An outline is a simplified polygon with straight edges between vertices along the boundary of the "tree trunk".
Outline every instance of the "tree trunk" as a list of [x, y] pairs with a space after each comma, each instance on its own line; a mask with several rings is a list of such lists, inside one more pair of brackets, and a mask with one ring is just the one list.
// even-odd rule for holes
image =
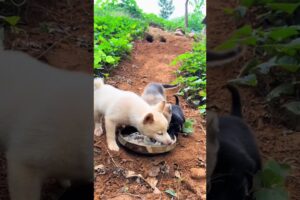
[[188, 28], [188, 4], [189, 0], [186, 0], [185, 5], [185, 28]]

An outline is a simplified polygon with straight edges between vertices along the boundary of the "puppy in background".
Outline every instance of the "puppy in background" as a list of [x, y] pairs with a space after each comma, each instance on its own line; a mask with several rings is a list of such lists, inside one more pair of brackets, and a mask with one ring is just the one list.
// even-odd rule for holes
[[253, 177], [261, 168], [261, 160], [258, 148], [254, 137], [251, 130], [243, 119], [242, 117], [240, 97], [237, 88], [229, 84], [227, 87], [231, 93], [232, 97], [232, 108], [231, 115], [219, 117], [214, 112], [208, 112], [207, 129], [207, 175], [208, 179], [207, 198], [209, 200], [221, 200], [225, 199], [236, 200], [252, 199]]
[[[155, 105], [160, 102], [165, 101], [166, 103], [166, 98], [165, 89], [169, 89], [178, 87], [178, 85], [172, 85], [157, 83], [149, 83], [145, 88], [141, 96], [149, 105]], [[172, 112], [172, 108], [171, 104], [167, 103], [163, 111], [164, 116], [165, 116], [169, 123], [171, 120]]]
[[101, 122], [102, 117], [105, 117], [105, 123], [107, 143], [110, 150], [115, 151], [119, 151], [119, 148], [116, 142], [116, 127], [119, 125], [127, 125], [134, 126], [139, 132], [164, 144], [168, 145], [174, 143], [167, 132], [168, 126], [168, 122], [165, 116], [163, 115], [166, 105], [165, 101], [161, 101], [155, 105], [151, 106], [135, 93], [118, 89], [110, 85], [104, 84], [103, 79], [97, 78], [94, 81], [94, 106], [95, 128], [95, 135], [101, 135], [102, 133]]
[[175, 97], [176, 103], [171, 105], [172, 112], [171, 116], [171, 120], [169, 125], [168, 132], [173, 140], [176, 138], [174, 137], [178, 138], [178, 133], [182, 132], [183, 130], [183, 125], [185, 121], [185, 118], [182, 110], [179, 104], [179, 100], [178, 96], [174, 95], [173, 96]]

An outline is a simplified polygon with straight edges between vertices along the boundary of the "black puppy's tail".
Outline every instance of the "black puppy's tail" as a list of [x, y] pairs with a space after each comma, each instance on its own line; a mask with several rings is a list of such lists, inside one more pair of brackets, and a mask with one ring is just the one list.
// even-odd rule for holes
[[172, 85], [170, 84], [162, 84], [163, 88], [168, 89], [175, 88], [179, 86], [179, 84]]
[[239, 117], [241, 117], [242, 119], [243, 115], [242, 117], [241, 102], [240, 95], [238, 90], [235, 86], [231, 84], [227, 84], [226, 86], [227, 88], [231, 93], [232, 98], [232, 102], [231, 115]]
[[176, 105], [179, 105], [179, 99], [177, 95], [172, 95], [174, 96], [176, 101]]

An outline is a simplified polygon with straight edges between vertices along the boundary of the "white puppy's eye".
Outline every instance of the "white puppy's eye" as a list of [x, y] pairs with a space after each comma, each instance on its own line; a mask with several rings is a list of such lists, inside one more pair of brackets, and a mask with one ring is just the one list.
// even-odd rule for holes
[[163, 135], [163, 133], [161, 132], [156, 133], [159, 135]]

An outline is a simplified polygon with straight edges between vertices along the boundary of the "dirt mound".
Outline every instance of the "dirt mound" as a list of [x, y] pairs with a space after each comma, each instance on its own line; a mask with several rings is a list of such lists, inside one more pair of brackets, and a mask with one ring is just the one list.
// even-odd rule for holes
[[[95, 199], [109, 199], [113, 197], [117, 198], [125, 192], [130, 194], [126, 198], [137, 199], [141, 198], [150, 199], [169, 199], [168, 195], [164, 193], [165, 190], [172, 189], [177, 193], [179, 199], [205, 199], [206, 182], [204, 176], [199, 180], [191, 179], [190, 174], [191, 168], [200, 168], [204, 169], [204, 165], [206, 158], [205, 150], [206, 146], [205, 134], [202, 128], [203, 121], [199, 114], [199, 111], [190, 108], [181, 97], [180, 102], [186, 117], [194, 119], [196, 122], [194, 128], [195, 132], [192, 136], [186, 137], [180, 136], [178, 146], [171, 152], [163, 155], [153, 156], [144, 156], [131, 153], [122, 148], [119, 153], [110, 155], [107, 150], [105, 135], [95, 139], [95, 165], [104, 165], [107, 170], [106, 174], [99, 174], [95, 173], [96, 177], [95, 186]], [[157, 39], [160, 35], [167, 39], [165, 43], [155, 39], [151, 44], [145, 40], [135, 42], [134, 49], [130, 58], [122, 62], [108, 80], [108, 83], [125, 90], [129, 90], [141, 94], [144, 88], [148, 83], [153, 82], [169, 83], [175, 79], [174, 71], [177, 69], [168, 64], [179, 55], [191, 50], [192, 46], [192, 40], [181, 36], [176, 36], [172, 33], [166, 32], [158, 28], [150, 28], [149, 33]], [[168, 173], [163, 173], [161, 170], [156, 177], [158, 181], [157, 188], [161, 191], [163, 195], [153, 194], [152, 190], [146, 183], [137, 181], [136, 179], [126, 179], [123, 175], [118, 173], [119, 168], [133, 171], [140, 174], [144, 177], [150, 177], [151, 173], [158, 167], [163, 165], [167, 169]], [[167, 92], [167, 97], [170, 102], [175, 102], [172, 96], [176, 91], [176, 89]], [[181, 179], [176, 178], [179, 172]]]

